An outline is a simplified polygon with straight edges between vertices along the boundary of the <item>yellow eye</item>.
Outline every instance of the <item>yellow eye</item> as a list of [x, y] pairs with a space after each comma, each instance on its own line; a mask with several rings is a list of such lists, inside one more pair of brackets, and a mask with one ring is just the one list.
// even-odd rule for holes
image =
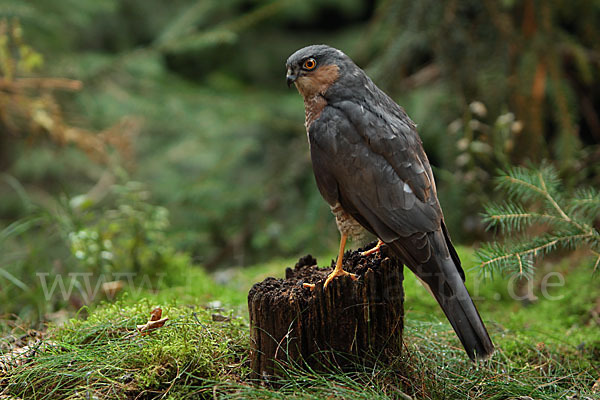
[[303, 69], [307, 70], [311, 70], [315, 68], [317, 64], [315, 59], [311, 58], [310, 58], [303, 62]]

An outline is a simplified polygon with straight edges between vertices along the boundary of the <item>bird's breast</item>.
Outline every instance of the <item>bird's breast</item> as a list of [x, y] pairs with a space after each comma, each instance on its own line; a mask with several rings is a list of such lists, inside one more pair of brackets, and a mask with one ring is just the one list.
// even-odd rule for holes
[[305, 114], [305, 126], [308, 131], [313, 122], [319, 118], [324, 109], [327, 104], [326, 98], [319, 94], [315, 94], [317, 95], [309, 96], [304, 98]]

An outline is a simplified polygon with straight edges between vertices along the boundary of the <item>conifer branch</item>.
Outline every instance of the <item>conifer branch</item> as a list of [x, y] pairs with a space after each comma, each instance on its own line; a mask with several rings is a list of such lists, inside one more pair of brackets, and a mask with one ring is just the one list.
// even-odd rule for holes
[[558, 211], [562, 218], [569, 222], [571, 222], [571, 218], [568, 217], [557, 203], [549, 193], [546, 187], [545, 181], [541, 173], [538, 170], [538, 174], [543, 193], [544, 195], [556, 210]]
[[[568, 198], [560, 195], [558, 175], [552, 166], [545, 164], [539, 169], [518, 167], [510, 169], [498, 178], [498, 188], [507, 191], [511, 200], [502, 204], [493, 203], [486, 206], [482, 220], [491, 228], [500, 228], [502, 233], [511, 238], [502, 244], [498, 242], [484, 244], [476, 253], [480, 267], [485, 270], [499, 270], [524, 276], [532, 276], [535, 260], [559, 248], [572, 249], [584, 247], [589, 249], [596, 257], [594, 272], [600, 264], [600, 234], [591, 222], [600, 214], [600, 202], [597, 191], [591, 188], [581, 189]], [[536, 236], [527, 235], [532, 227], [543, 228], [546, 233]], [[530, 211], [531, 207], [537, 210]]]

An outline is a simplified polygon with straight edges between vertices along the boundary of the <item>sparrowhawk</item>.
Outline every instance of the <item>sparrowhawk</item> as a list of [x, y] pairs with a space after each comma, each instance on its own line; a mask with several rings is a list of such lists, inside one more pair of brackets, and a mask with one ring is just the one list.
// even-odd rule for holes
[[440, 305], [471, 359], [486, 359], [493, 353], [494, 346], [464, 284], [465, 277], [458, 255], [451, 242], [437, 196], [433, 174], [415, 125], [401, 107], [375, 85], [367, 75], [342, 51], [323, 45], [314, 45], [300, 49], [290, 56], [286, 63], [288, 85], [294, 84], [304, 99], [306, 127], [313, 169], [318, 189], [333, 211], [341, 235], [340, 248], [336, 266], [325, 282], [325, 288], [336, 276], [351, 275], [342, 269], [342, 258], [347, 236], [353, 234], [360, 225], [375, 235], [392, 250], [399, 260], [409, 267], [431, 292]]

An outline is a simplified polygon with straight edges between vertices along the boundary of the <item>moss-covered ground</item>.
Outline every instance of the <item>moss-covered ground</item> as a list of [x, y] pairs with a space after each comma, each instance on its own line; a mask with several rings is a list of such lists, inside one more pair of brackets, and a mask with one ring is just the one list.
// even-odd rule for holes
[[[406, 272], [406, 314], [405, 343], [400, 356], [391, 364], [361, 367], [351, 374], [333, 370], [320, 374], [290, 365], [276, 387], [250, 381], [248, 362], [249, 344], [246, 295], [252, 284], [269, 276], [283, 276], [285, 267], [295, 264], [295, 260], [279, 260], [249, 268], [224, 271], [211, 275], [182, 259], [176, 260], [170, 280], [182, 283], [156, 292], [124, 292], [117, 300], [83, 308], [76, 317], [59, 326], [50, 325], [27, 342], [23, 337], [27, 330], [17, 324], [3, 326], [0, 371], [0, 399], [110, 399], [269, 398], [278, 399], [303, 398], [394, 399], [403, 398], [428, 399], [600, 399], [600, 334], [600, 286], [587, 266], [588, 260], [578, 260], [579, 268], [568, 267], [565, 261], [551, 267], [561, 275], [541, 272], [531, 286], [498, 277], [491, 281], [481, 281], [476, 270], [467, 272], [469, 285], [498, 350], [490, 361], [474, 364], [468, 360], [449, 324], [433, 300], [410, 273]], [[150, 311], [158, 305], [169, 319], [164, 326], [142, 335], [136, 331], [136, 325], [146, 324]], [[460, 248], [461, 256], [469, 271], [470, 249]], [[23, 353], [8, 366], [6, 361], [20, 349]], [[20, 347], [8, 342], [20, 336]], [[321, 256], [319, 264], [327, 264], [329, 259]]]

